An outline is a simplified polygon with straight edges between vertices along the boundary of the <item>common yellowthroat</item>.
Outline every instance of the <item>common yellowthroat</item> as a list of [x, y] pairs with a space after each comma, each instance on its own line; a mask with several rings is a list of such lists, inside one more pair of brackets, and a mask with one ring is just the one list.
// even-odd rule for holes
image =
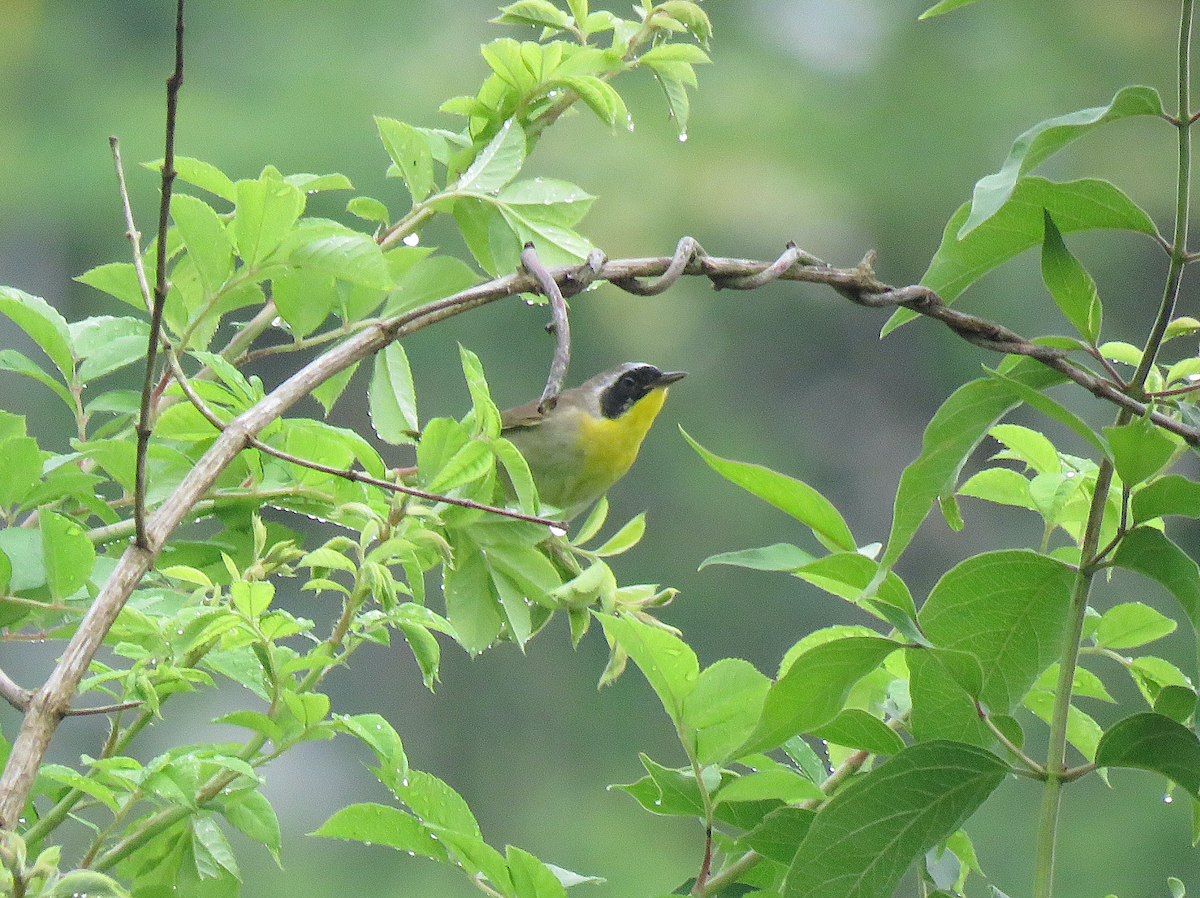
[[670, 385], [684, 377], [686, 372], [664, 372], [655, 366], [641, 363], [627, 363], [594, 376], [579, 386], [562, 391], [554, 408], [539, 412], [539, 399], [500, 413], [504, 435], [525, 457], [542, 501], [561, 509], [568, 520], [592, 505], [629, 470], [647, 433], [664, 402]]

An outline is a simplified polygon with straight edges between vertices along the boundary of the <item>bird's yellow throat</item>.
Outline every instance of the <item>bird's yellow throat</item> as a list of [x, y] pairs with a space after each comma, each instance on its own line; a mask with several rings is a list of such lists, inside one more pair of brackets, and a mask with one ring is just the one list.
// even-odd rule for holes
[[628, 470], [635, 460], [642, 442], [665, 401], [668, 390], [664, 387], [653, 390], [637, 402], [626, 412], [616, 419], [598, 418], [585, 415], [580, 417], [580, 444], [585, 447], [584, 480], [607, 479], [614, 483]]

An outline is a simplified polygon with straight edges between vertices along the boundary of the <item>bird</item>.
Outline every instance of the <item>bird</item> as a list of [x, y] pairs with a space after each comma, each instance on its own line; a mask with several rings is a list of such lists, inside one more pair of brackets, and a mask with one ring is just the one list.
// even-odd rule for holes
[[662, 407], [670, 385], [685, 377], [686, 371], [666, 372], [646, 363], [626, 363], [596, 375], [579, 386], [562, 391], [553, 407], [543, 407], [538, 399], [501, 412], [502, 436], [511, 441], [525, 458], [542, 502], [561, 510], [567, 522], [592, 505], [629, 471], [651, 426]]

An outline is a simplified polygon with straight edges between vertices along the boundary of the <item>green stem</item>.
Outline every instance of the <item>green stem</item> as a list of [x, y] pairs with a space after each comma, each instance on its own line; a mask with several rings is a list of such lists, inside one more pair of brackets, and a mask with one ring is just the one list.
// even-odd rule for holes
[[[1065, 767], [1068, 725], [1074, 676], [1077, 667], [1089, 594], [1093, 578], [1100, 565], [1098, 554], [1099, 540], [1114, 472], [1111, 460], [1105, 458], [1100, 464], [1081, 551], [1081, 561], [1072, 592], [1070, 608], [1070, 627], [1063, 652], [1051, 720], [1045, 782], [1039, 814], [1033, 898], [1052, 898], [1055, 852], [1062, 787], [1067, 780]], [[1141, 360], [1128, 388], [1130, 395], [1145, 397], [1145, 385], [1152, 370], [1177, 302], [1183, 270], [1188, 260], [1186, 249], [1190, 192], [1190, 45], [1194, 0], [1182, 0], [1178, 49], [1178, 113], [1175, 121], [1178, 137], [1177, 198], [1169, 268], [1159, 308], [1145, 345]], [[1123, 408], [1115, 419], [1118, 426], [1130, 423], [1132, 412]]]

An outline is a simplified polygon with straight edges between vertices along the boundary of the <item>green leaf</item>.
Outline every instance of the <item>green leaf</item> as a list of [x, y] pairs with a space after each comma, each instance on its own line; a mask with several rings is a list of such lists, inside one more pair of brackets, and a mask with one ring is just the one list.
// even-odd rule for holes
[[[984, 366], [985, 371], [989, 377], [1002, 382], [1008, 386], [1019, 400], [1068, 427], [1105, 456], [1109, 455], [1109, 450], [1104, 440], [1081, 418], [1036, 388], [1027, 385], [999, 371]], [[992, 428], [993, 434], [997, 428]]]
[[[908, 545], [938, 497], [952, 494], [960, 472], [967, 459], [984, 436], [1021, 398], [1006, 384], [985, 377], [968, 383], [957, 389], [940, 407], [924, 431], [921, 455], [907, 466], [901, 477], [894, 506], [892, 527], [881, 563], [884, 567], [892, 567]], [[1008, 377], [1017, 383], [1038, 390], [1060, 380], [1060, 376], [1039, 365], [1020, 363], [1008, 371]]]
[[821, 543], [832, 550], [854, 550], [856, 546], [853, 536], [841, 515], [832, 504], [811, 486], [762, 466], [724, 459], [710, 452], [681, 430], [686, 440], [716, 472], [731, 482], [795, 518], [810, 528]]
[[1158, 582], [1174, 595], [1195, 629], [1200, 630], [1200, 568], [1194, 560], [1158, 529], [1139, 526], [1125, 534], [1113, 558], [1114, 564], [1139, 573]]
[[10, 371], [30, 378], [42, 384], [52, 390], [67, 406], [70, 411], [75, 412], [75, 400], [63, 384], [44, 371], [25, 356], [15, 350], [3, 349], [0, 353], [0, 370]]
[[358, 196], [353, 198], [347, 203], [346, 210], [352, 214], [365, 220], [386, 225], [390, 220], [390, 214], [388, 208], [383, 202], [368, 196]]
[[532, 854], [510, 845], [506, 847], [506, 857], [515, 895], [525, 898], [566, 898], [567, 892], [553, 870]]
[[[832, 594], [852, 602], [860, 602], [864, 591], [874, 583], [880, 572], [880, 564], [858, 552], [835, 552], [807, 563], [795, 571], [796, 576]], [[880, 602], [896, 608], [909, 618], [915, 618], [916, 610], [912, 597], [905, 583], [892, 571], [888, 571], [871, 596], [873, 610]]]
[[74, 366], [70, 335], [66, 320], [42, 298], [31, 295], [15, 288], [0, 286], [0, 313], [8, 317], [36, 343], [49, 358], [67, 383], [74, 383]]
[[379, 714], [366, 713], [354, 715], [346, 715], [337, 719], [338, 727], [361, 741], [372, 750], [382, 767], [388, 770], [389, 775], [401, 780], [408, 773], [408, 761], [399, 735], [388, 721]]
[[1025, 476], [1009, 468], [987, 468], [973, 475], [959, 488], [957, 494], [961, 496], [977, 498], [996, 503], [1035, 510], [1037, 506], [1030, 494], [1030, 482]]
[[336, 812], [311, 835], [322, 837], [358, 841], [370, 844], [378, 844], [442, 861], [447, 861], [446, 849], [441, 842], [431, 837], [431, 832], [420, 820], [398, 808], [372, 803], [362, 803], [348, 806]]
[[[1103, 734], [1102, 730], [1095, 720], [1073, 704], [1068, 711], [1067, 736], [1068, 742], [1090, 761], [1094, 760], [1096, 749]], [[1023, 704], [1049, 725], [1052, 720], [1054, 711], [1054, 691], [1034, 688], [1023, 698]]]
[[1102, 737], [1096, 751], [1095, 762], [1099, 767], [1129, 767], [1160, 773], [1196, 797], [1200, 791], [1200, 741], [1190, 729], [1161, 714], [1147, 712], [1130, 716], [1114, 724]]
[[739, 840], [739, 845], [744, 845], [776, 863], [786, 865], [790, 864], [795, 856], [798, 845], [803, 840], [815, 815], [814, 811], [786, 806], [777, 808], [766, 815], [761, 823]]
[[234, 827], [251, 839], [265, 846], [277, 860], [281, 845], [281, 832], [278, 818], [268, 799], [254, 788], [236, 794], [224, 800], [222, 806], [222, 814]]
[[994, 754], [980, 748], [940, 740], [912, 746], [840, 791], [816, 816], [796, 854], [780, 892], [782, 898], [888, 898], [912, 861], [959, 829], [1007, 775], [1010, 767]]
[[646, 677], [672, 720], [678, 725], [682, 722], [687, 695], [695, 688], [699, 673], [699, 665], [695, 654], [685, 642], [663, 629], [644, 623], [629, 615], [598, 615], [609, 642], [624, 649]]
[[201, 200], [185, 194], [177, 194], [171, 200], [171, 216], [182, 237], [184, 244], [197, 272], [206, 297], [215, 296], [233, 271], [233, 244], [221, 220], [213, 209]]
[[[1090, 179], [1059, 183], [1032, 176], [1019, 179], [1010, 199], [990, 218], [960, 238], [959, 233], [970, 211], [970, 204], [962, 205], [950, 219], [943, 233], [942, 241], [922, 279], [922, 283], [935, 291], [949, 304], [968, 287], [989, 271], [1025, 250], [1040, 244], [1043, 240], [1045, 215], [1048, 211], [1063, 234], [1090, 229], [1124, 229], [1154, 237], [1157, 231], [1151, 218], [1120, 190], [1106, 181]], [[918, 314], [901, 308], [889, 320], [881, 331], [885, 335]]]
[[695, 45], [683, 43], [669, 43], [656, 45], [638, 58], [638, 62], [650, 65], [666, 62], [696, 64], [708, 63], [712, 61], [705, 52]]
[[1135, 85], [1121, 88], [1108, 106], [1090, 108], [1052, 118], [1039, 123], [1017, 138], [1004, 164], [999, 171], [980, 180], [974, 187], [970, 216], [958, 232], [961, 238], [996, 214], [1012, 197], [1021, 177], [1067, 145], [1103, 124], [1129, 117], [1146, 115], [1161, 116], [1163, 111], [1158, 93], [1153, 88]]
[[41, 452], [34, 437], [18, 436], [0, 440], [0, 456], [4, 464], [0, 466], [0, 509], [9, 509], [22, 505], [41, 480], [44, 460], [49, 458], [49, 453]]
[[227, 874], [237, 879], [241, 878], [232, 848], [221, 831], [210, 815], [194, 817], [191, 824], [192, 832], [192, 850], [195, 857], [196, 867], [201, 879], [221, 878]]
[[1172, 633], [1176, 628], [1176, 622], [1149, 606], [1138, 602], [1129, 602], [1117, 605], [1105, 612], [1096, 626], [1095, 639], [1098, 647], [1114, 650], [1120, 650], [1142, 646]]
[[501, 15], [491, 20], [492, 23], [513, 24], [560, 30], [568, 26], [572, 17], [547, 0], [517, 0], [517, 2], [501, 7]]
[[325, 273], [358, 286], [382, 290], [392, 287], [386, 263], [379, 245], [367, 235], [347, 230], [339, 233], [329, 233], [301, 243], [291, 252], [290, 261], [297, 266]]
[[[133, 263], [107, 263], [93, 268], [74, 279], [109, 294], [143, 312], [147, 310], [147, 299], [142, 292]], [[147, 271], [147, 277], [151, 277], [151, 272]]]
[[977, 2], [977, 0], [942, 0], [940, 2], [931, 7], [921, 14], [918, 18], [922, 20], [944, 14], [972, 3]]
[[684, 696], [682, 718], [684, 725], [695, 730], [694, 753], [701, 766], [729, 761], [731, 752], [744, 742], [756, 726], [771, 680], [746, 661], [734, 658], [725, 658], [704, 669], [699, 675], [693, 688]]
[[375, 121], [381, 138], [387, 151], [396, 164], [415, 204], [423, 201], [430, 193], [434, 185], [433, 157], [426, 139], [417, 129], [406, 123], [377, 115]]
[[1153, 424], [1145, 417], [1123, 426], [1104, 427], [1104, 431], [1107, 436], [1117, 474], [1126, 486], [1133, 486], [1146, 480], [1158, 473], [1171, 459], [1182, 444], [1181, 440]]
[[1102, 309], [1094, 279], [1069, 251], [1049, 212], [1045, 212], [1045, 224], [1042, 248], [1042, 272], [1043, 280], [1059, 308], [1067, 319], [1090, 344], [1098, 341], [1102, 323]]
[[75, 520], [43, 509], [38, 515], [47, 581], [52, 599], [65, 599], [80, 589], [90, 576], [96, 560], [95, 548], [84, 529]]
[[801, 654], [771, 687], [764, 701], [762, 714], [753, 732], [736, 752], [735, 756], [776, 748], [789, 738], [799, 733], [808, 732], [833, 720], [842, 710], [849, 692], [857, 682], [880, 665], [900, 644], [882, 637], [850, 637], [820, 644]]
[[84, 869], [77, 869], [70, 871], [57, 880], [49, 891], [42, 893], [47, 898], [76, 898], [81, 895], [90, 898], [129, 898], [129, 893], [117, 882], [103, 873]]
[[977, 697], [993, 713], [1004, 714], [1017, 704], [1042, 671], [1060, 655], [1067, 625], [1070, 597], [1076, 574], [1073, 569], [1051, 558], [1030, 551], [1016, 550], [985, 553], [965, 560], [946, 573], [934, 587], [918, 615], [923, 632], [936, 647], [969, 653], [978, 660], [983, 676]]
[[495, 193], [513, 180], [521, 170], [526, 155], [526, 139], [523, 129], [515, 119], [508, 119], [493, 138], [479, 153], [472, 164], [461, 176], [455, 186], [457, 192], [483, 195]]
[[849, 748], [868, 751], [873, 754], [889, 756], [898, 754], [904, 747], [904, 743], [900, 736], [879, 718], [863, 710], [851, 708], [843, 710], [830, 722], [813, 730], [812, 735], [824, 741]]
[[305, 207], [305, 197], [301, 190], [285, 182], [268, 170], [258, 180], [242, 180], [236, 183], [237, 196], [233, 230], [234, 240], [243, 262], [252, 269], [256, 268], [282, 245]]
[[501, 429], [500, 412], [491, 397], [482, 364], [477, 355], [460, 344], [459, 347], [461, 364], [472, 400], [472, 413], [476, 427], [482, 435], [493, 438], [499, 437]]
[[645, 532], [645, 515], [643, 511], [629, 521], [599, 547], [593, 551], [600, 557], [609, 557], [623, 553], [638, 544]]
[[681, 141], [686, 140], [686, 128], [690, 113], [690, 99], [687, 92], [687, 86], [696, 86], [696, 77], [690, 63], [663, 61], [656, 63], [649, 63], [659, 84], [662, 89], [668, 105], [668, 114], [674, 119]]
[[976, 702], [972, 695], [979, 692], [983, 677], [980, 665], [970, 654], [948, 650], [914, 647], [905, 651], [909, 673], [909, 691], [912, 710], [911, 715], [913, 736], [919, 741], [946, 739], [985, 747], [994, 743], [994, 736], [980, 718]]
[[1160, 517], [1171, 515], [1180, 515], [1193, 518], [1200, 518], [1200, 483], [1183, 476], [1175, 474], [1168, 474], [1147, 484], [1133, 494], [1131, 505], [1134, 524], [1138, 524]]
[[701, 44], [706, 47], [712, 35], [712, 26], [708, 16], [698, 4], [689, 0], [666, 0], [658, 4], [658, 8], [667, 15], [683, 24]]
[[[236, 201], [236, 189], [232, 180], [213, 165], [195, 158], [176, 156], [173, 161], [177, 176], [181, 180], [198, 187], [232, 203]], [[151, 165], [154, 170], [161, 171], [162, 159]]]
[[70, 330], [76, 358], [83, 359], [78, 372], [79, 379], [85, 383], [121, 368], [144, 360], [148, 348], [149, 324], [142, 319], [127, 317], [97, 316], [70, 324]]
[[627, 125], [630, 121], [628, 110], [619, 93], [609, 83], [594, 75], [583, 74], [556, 77], [555, 82], [575, 92], [594, 114], [612, 128]]
[[383, 316], [394, 316], [429, 302], [444, 298], [472, 287], [480, 282], [479, 275], [460, 260], [451, 256], [433, 255], [419, 260], [398, 277], [395, 287], [389, 295], [383, 310]]
[[792, 571], [814, 560], [812, 555], [791, 544], [779, 543], [770, 546], [722, 553], [708, 557], [700, 564], [698, 570], [702, 570], [709, 565], [731, 565], [755, 570], [774, 571]]
[[368, 407], [372, 427], [380, 438], [394, 445], [413, 443], [420, 428], [416, 407], [415, 389], [407, 355], [399, 341], [387, 344], [383, 351], [375, 354], [371, 381], [368, 391]]
[[[630, 794], [647, 810], [654, 814], [693, 817], [704, 815], [704, 803], [693, 769], [671, 769], [658, 764], [643, 753], [638, 757], [649, 775], [636, 783], [612, 786]], [[720, 785], [720, 773], [714, 768], [704, 768], [701, 774], [710, 792]]]
[[717, 792], [716, 800], [723, 803], [749, 801], [778, 800], [788, 804], [797, 804], [806, 800], [821, 800], [826, 797], [820, 788], [799, 774], [783, 767], [749, 773], [730, 780]]
[[334, 307], [337, 296], [334, 276], [328, 272], [302, 269], [290, 269], [277, 275], [272, 280], [272, 298], [281, 316], [295, 337], [300, 338], [307, 336], [325, 321]]
[[497, 597], [494, 593], [488, 568], [482, 554], [478, 550], [465, 553], [453, 568], [445, 567], [443, 587], [447, 616], [454, 628], [459, 642], [469, 653], [478, 654], [491, 645], [500, 635], [503, 619]]

